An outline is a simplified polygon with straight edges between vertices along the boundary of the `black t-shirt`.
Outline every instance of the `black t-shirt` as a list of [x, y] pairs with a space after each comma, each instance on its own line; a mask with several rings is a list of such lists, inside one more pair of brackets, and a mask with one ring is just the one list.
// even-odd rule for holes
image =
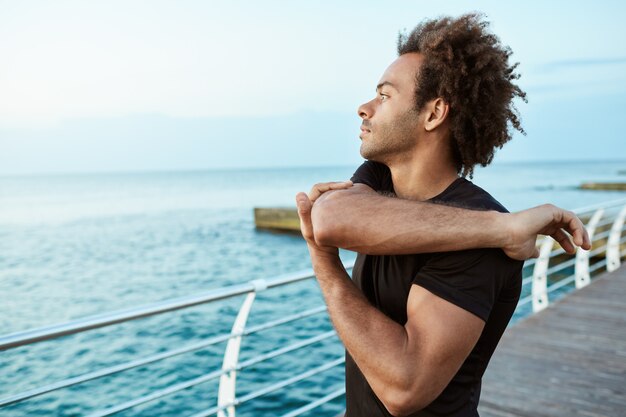
[[[373, 305], [399, 324], [405, 325], [407, 320], [406, 308], [409, 292], [413, 284], [419, 285], [438, 296], [474, 314], [485, 321], [484, 329], [476, 345], [446, 388], [430, 405], [410, 416], [435, 416], [476, 417], [482, 376], [493, 353], [517, 305], [521, 289], [521, 270], [524, 262], [511, 259], [500, 249], [473, 249], [460, 251], [409, 255], [390, 255], [378, 256], [358, 254], [353, 271], [353, 281]], [[350, 354], [346, 350], [346, 417], [391, 416], [371, 388]], [[428, 201], [474, 209], [507, 212], [505, 208], [484, 190], [463, 178], [458, 178], [440, 194]], [[390, 170], [385, 165], [367, 160], [357, 170], [352, 178], [353, 183], [364, 183], [379, 192], [394, 193]]]

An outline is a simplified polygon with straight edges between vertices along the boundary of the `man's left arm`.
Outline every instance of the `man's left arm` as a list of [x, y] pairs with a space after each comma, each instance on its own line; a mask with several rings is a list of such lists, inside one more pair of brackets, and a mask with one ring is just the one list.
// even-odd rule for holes
[[471, 351], [483, 330], [484, 320], [434, 295], [423, 288], [413, 285], [409, 295], [407, 310], [408, 321], [405, 326], [400, 325], [372, 306], [351, 280], [340, 261], [336, 248], [319, 246], [315, 243], [314, 234], [310, 218], [311, 204], [305, 193], [296, 196], [302, 231], [308, 245], [314, 270], [328, 308], [329, 314], [337, 333], [375, 393], [392, 415], [404, 415], [423, 408], [435, 399], [447, 385]]

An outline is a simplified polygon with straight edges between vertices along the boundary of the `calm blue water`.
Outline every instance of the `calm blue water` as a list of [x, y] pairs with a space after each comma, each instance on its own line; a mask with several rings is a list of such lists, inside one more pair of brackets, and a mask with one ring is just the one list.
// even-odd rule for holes
[[[256, 206], [292, 206], [294, 193], [308, 190], [314, 182], [348, 179], [355, 167], [266, 170], [13, 177], [0, 177], [0, 335], [80, 317], [196, 293], [228, 285], [310, 268], [305, 243], [299, 237], [255, 231], [252, 208]], [[229, 330], [243, 297], [234, 300], [203, 306], [0, 353], [0, 397], [4, 397], [37, 386], [184, 345]], [[83, 415], [204, 374], [220, 367], [225, 343], [43, 396], [0, 410], [0, 415]], [[572, 208], [624, 197], [620, 192], [579, 191], [576, 186], [583, 181], [626, 180], [618, 171], [626, 169], [625, 162], [596, 162], [499, 164], [477, 172], [473, 181], [487, 190], [512, 211], [548, 202]], [[271, 382], [280, 381], [344, 354], [341, 344], [335, 338], [242, 371], [238, 377], [238, 393], [242, 395]], [[238, 408], [239, 416], [278, 415], [320, 397], [343, 385], [343, 370], [341, 366], [292, 387], [259, 398]], [[323, 300], [314, 279], [302, 283], [259, 294], [248, 325], [259, 324], [321, 304]], [[188, 415], [215, 406], [218, 379], [127, 411], [119, 415], [168, 416]], [[243, 341], [241, 360], [333, 328], [325, 315], [319, 315], [248, 337]], [[343, 409], [342, 397], [308, 415], [333, 415]], [[355, 255], [344, 251], [342, 257], [347, 261]]]

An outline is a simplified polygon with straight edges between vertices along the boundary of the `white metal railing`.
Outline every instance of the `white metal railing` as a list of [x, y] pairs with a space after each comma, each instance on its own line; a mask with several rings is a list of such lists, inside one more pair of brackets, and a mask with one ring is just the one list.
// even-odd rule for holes
[[[550, 266], [550, 261], [556, 257], [566, 253], [562, 248], [554, 249], [555, 241], [549, 237], [545, 237], [540, 246], [540, 254], [534, 263], [533, 275], [523, 280], [523, 285], [532, 283], [531, 294], [521, 299], [518, 304], [518, 308], [532, 301], [532, 313], [545, 309], [549, 304], [549, 294], [574, 282], [576, 289], [582, 288], [589, 284], [592, 273], [607, 265], [607, 271], [611, 271], [619, 267], [621, 257], [625, 255], [626, 251], [621, 251], [621, 245], [626, 241], [626, 237], [622, 237], [626, 212], [626, 198], [574, 210], [577, 215], [589, 218], [586, 226], [593, 246], [589, 251], [578, 249], [575, 258], [562, 261], [555, 265]], [[562, 278], [548, 286], [548, 277], [571, 266], [575, 267], [574, 274]], [[590, 258], [605, 253], [605, 258], [590, 265]], [[609, 226], [611, 226], [609, 230], [600, 230]], [[525, 266], [529, 266], [531, 262], [526, 262]]]
[[[222, 368], [188, 381], [182, 382], [92, 414], [90, 416], [108, 416], [166, 396], [217, 378], [221, 378], [218, 396], [218, 406], [200, 415], [217, 414], [223, 416], [235, 416], [235, 407], [260, 396], [296, 383], [344, 363], [343, 357], [266, 388], [251, 393], [241, 398], [235, 398], [235, 383], [237, 372], [260, 362], [303, 348], [330, 338], [336, 338], [336, 333], [332, 331], [320, 334], [291, 345], [258, 355], [244, 362], [238, 361], [241, 338], [261, 331], [328, 311], [324, 305], [246, 329], [246, 321], [256, 294], [262, 291], [315, 278], [313, 270], [306, 270], [265, 280], [261, 279], [214, 290], [190, 297], [183, 297], [103, 314], [29, 330], [0, 336], [0, 351], [6, 350], [54, 339], [99, 328], [222, 300], [229, 299], [246, 294], [244, 302], [240, 309], [231, 332], [210, 338], [200, 342], [63, 380], [18, 393], [0, 399], [0, 410], [4, 407], [61, 389], [106, 376], [111, 375], [186, 353], [196, 351], [226, 341], [228, 342]], [[353, 268], [354, 262], [348, 262], [343, 264], [347, 270]], [[307, 412], [311, 404], [301, 408], [301, 413]], [[328, 401], [333, 400], [336, 396], [328, 397]], [[317, 399], [318, 406], [324, 403]]]
[[[322, 305], [308, 310], [259, 325], [246, 328], [247, 317], [258, 292], [314, 278], [312, 269], [265, 280], [256, 280], [211, 291], [198, 295], [174, 299], [11, 334], [0, 336], [0, 351], [10, 349], [103, 327], [231, 298], [246, 294], [245, 299], [238, 313], [230, 332], [182, 347], [42, 386], [0, 399], [0, 408], [81, 383], [146, 365], [175, 356], [195, 351], [227, 341], [222, 368], [196, 378], [182, 382], [92, 414], [91, 416], [108, 416], [166, 396], [205, 382], [220, 378], [217, 406], [197, 414], [192, 417], [216, 415], [220, 417], [235, 417], [236, 407], [261, 396], [281, 389], [343, 364], [344, 358], [337, 358], [286, 380], [278, 382], [240, 397], [236, 397], [236, 378], [239, 371], [266, 360], [313, 345], [327, 339], [336, 338], [335, 331], [325, 332], [293, 344], [260, 354], [243, 362], [239, 362], [239, 353], [243, 337], [317, 314], [326, 313], [326, 306]], [[587, 227], [593, 245], [590, 251], [578, 250], [575, 257], [567, 256], [561, 248], [555, 249], [555, 242], [549, 237], [544, 238], [541, 244], [539, 258], [527, 261], [523, 268], [533, 267], [533, 275], [522, 279], [522, 293], [531, 284], [530, 294], [520, 299], [517, 309], [532, 302], [532, 313], [540, 311], [549, 305], [551, 293], [573, 283], [577, 289], [589, 284], [592, 274], [605, 266], [610, 271], [619, 267], [621, 259], [626, 253], [620, 249], [626, 239], [623, 235], [626, 213], [626, 198], [617, 201], [585, 207], [573, 211], [582, 218], [589, 217]], [[343, 387], [337, 387], [328, 394], [306, 405], [287, 413], [282, 417], [296, 417], [339, 397], [346, 392]], [[548, 281], [560, 272], [573, 267], [575, 273], [557, 279], [548, 286]], [[590, 260], [603, 253], [605, 258], [590, 265]], [[346, 270], [354, 267], [352, 262], [345, 264]], [[560, 260], [556, 265], [550, 265], [551, 260]]]

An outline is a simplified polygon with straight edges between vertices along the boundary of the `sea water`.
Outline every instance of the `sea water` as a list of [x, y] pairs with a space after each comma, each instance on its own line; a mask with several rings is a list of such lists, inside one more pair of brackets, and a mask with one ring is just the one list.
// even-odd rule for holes
[[[255, 230], [252, 207], [293, 207], [295, 193], [308, 190], [316, 182], [349, 179], [356, 167], [305, 168], [175, 172], [50, 175], [0, 177], [0, 335], [205, 291], [260, 278], [267, 278], [311, 268], [306, 246], [299, 236]], [[244, 297], [237, 298], [91, 331], [0, 353], [0, 397], [171, 349], [178, 348], [229, 331]], [[221, 367], [225, 342], [211, 347], [54, 392], [1, 409], [1, 416], [64, 416], [88, 414], [206, 374]], [[625, 197], [617, 191], [584, 191], [577, 188], [583, 181], [626, 181], [626, 161], [603, 162], [501, 163], [477, 171], [473, 180], [512, 211], [549, 202], [571, 209]], [[237, 393], [239, 397], [343, 356], [344, 349], [336, 337], [242, 370], [237, 377]], [[344, 385], [342, 365], [302, 382], [260, 397], [237, 407], [238, 416], [277, 416], [319, 398]], [[316, 281], [312, 279], [258, 294], [247, 325], [253, 326], [324, 304]], [[240, 361], [333, 329], [326, 314], [320, 314], [243, 338]], [[130, 409], [118, 415], [167, 416], [189, 415], [216, 406], [218, 378]], [[344, 409], [342, 397], [305, 415], [333, 415]], [[344, 261], [354, 260], [354, 253], [342, 251]]]

